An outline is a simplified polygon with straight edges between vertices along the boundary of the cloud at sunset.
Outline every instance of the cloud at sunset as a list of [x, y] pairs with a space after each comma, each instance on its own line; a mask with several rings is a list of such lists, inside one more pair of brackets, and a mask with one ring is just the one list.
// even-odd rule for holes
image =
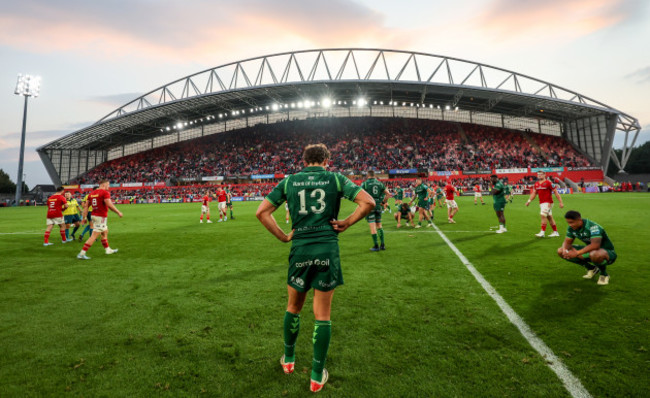
[[222, 54], [265, 54], [277, 51], [317, 47], [366, 45], [376, 43], [399, 46], [408, 41], [406, 32], [385, 28], [381, 13], [348, 0], [333, 0], [326, 3], [318, 3], [295, 0], [282, 0], [271, 2], [260, 0], [246, 0], [229, 4], [223, 1], [167, 2], [164, 7], [151, 6], [151, 2], [142, 0], [115, 2], [89, 2], [77, 0], [64, 0], [53, 2], [27, 0], [10, 4], [0, 17], [0, 45], [8, 46], [34, 53], [69, 52], [80, 52], [96, 58], [130, 57], [135, 56], [175, 62], [182, 58], [192, 58], [199, 62], [208, 59], [213, 59], [216, 49]]
[[473, 21], [484, 30], [491, 33], [497, 38], [506, 40], [510, 39], [515, 40], [521, 36], [538, 35], [541, 41], [550, 38], [561, 39], [574, 39], [634, 19], [645, 6], [643, 2], [636, 0], [549, 0], [545, 1], [523, 0], [496, 0]]

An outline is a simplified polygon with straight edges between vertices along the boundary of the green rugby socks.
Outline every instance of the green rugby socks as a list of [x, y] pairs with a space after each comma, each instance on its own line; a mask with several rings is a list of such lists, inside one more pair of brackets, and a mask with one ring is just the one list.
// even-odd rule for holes
[[295, 362], [295, 346], [299, 331], [300, 325], [300, 315], [291, 313], [292, 312], [286, 311], [284, 319], [284, 347], [285, 362]]
[[312, 341], [314, 350], [312, 368], [311, 379], [320, 382], [322, 378], [323, 371], [325, 364], [328, 350], [331, 336], [331, 321], [322, 321], [316, 320], [315, 323]]
[[371, 234], [374, 245], [374, 246], [378, 246], [378, 234]]
[[[379, 228], [378, 230], [377, 228], [377, 235], [379, 238], [382, 245], [384, 245], [384, 232], [383, 228]], [[375, 244], [376, 246], [376, 242], [375, 240]]]

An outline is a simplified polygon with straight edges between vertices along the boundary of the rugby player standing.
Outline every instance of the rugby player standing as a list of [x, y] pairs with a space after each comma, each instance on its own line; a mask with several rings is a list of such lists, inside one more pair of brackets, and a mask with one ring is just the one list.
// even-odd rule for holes
[[409, 203], [409, 208], [417, 198], [417, 203], [419, 218], [418, 225], [414, 228], [421, 228], [422, 219], [425, 218], [427, 219], [428, 223], [427, 227], [433, 227], [433, 222], [428, 213], [429, 207], [429, 203], [428, 198], [430, 193], [428, 187], [423, 182], [422, 177], [417, 177], [415, 181], [416, 185], [413, 197]]
[[541, 223], [541, 231], [534, 235], [538, 237], [544, 237], [547, 226], [547, 223], [550, 223], [553, 231], [548, 237], [556, 237], [560, 236], [557, 230], [557, 226], [553, 218], [552, 213], [553, 200], [552, 195], [554, 194], [557, 198], [560, 208], [564, 207], [561, 197], [553, 183], [546, 178], [546, 173], [543, 171], [538, 171], [537, 174], [538, 180], [535, 184], [526, 205], [527, 207], [535, 197], [537, 195], [539, 195]]
[[91, 235], [84, 245], [77, 257], [79, 259], [88, 260], [91, 258], [85, 255], [92, 245], [93, 245], [97, 238], [101, 236], [101, 242], [105, 250], [105, 254], [113, 254], [118, 252], [118, 249], [111, 249], [108, 242], [108, 233], [107, 218], [109, 209], [117, 214], [121, 219], [123, 215], [114, 205], [111, 199], [108, 189], [110, 184], [108, 180], [102, 180], [99, 184], [99, 188], [91, 192], [85, 205], [83, 218], [85, 223], [89, 205], [93, 207], [92, 215], [93, 231]]
[[[370, 250], [373, 251], [385, 250], [385, 244], [384, 233], [381, 222], [382, 212], [382, 204], [386, 196], [390, 195], [384, 184], [375, 178], [375, 174], [373, 170], [368, 170], [366, 179], [360, 187], [370, 194], [374, 200], [376, 204], [375, 208], [366, 216], [366, 220], [368, 223], [374, 245]], [[380, 245], [378, 245], [378, 237], [380, 241]]]
[[62, 243], [66, 243], [70, 241], [66, 236], [66, 226], [63, 215], [63, 210], [67, 209], [67, 202], [64, 196], [63, 197], [64, 188], [58, 186], [54, 195], [50, 196], [47, 200], [46, 230], [44, 236], [44, 241], [43, 246], [49, 246], [54, 244], [49, 242], [49, 238], [54, 225], [59, 225], [61, 238], [62, 238]]
[[[369, 194], [339, 173], [326, 171], [331, 155], [324, 144], [308, 145], [303, 152], [303, 162], [306, 167], [299, 173], [285, 177], [262, 202], [256, 211], [256, 216], [269, 232], [282, 242], [292, 241], [287, 281], [288, 299], [287, 309], [284, 318], [284, 354], [279, 361], [285, 373], [293, 373], [295, 364], [295, 347], [300, 327], [300, 314], [309, 290], [314, 289], [313, 307], [315, 322], [312, 338], [313, 354], [310, 388], [312, 392], [319, 392], [328, 380], [328, 371], [324, 368], [331, 335], [331, 306], [334, 289], [343, 283], [339, 254], [338, 235], [363, 218], [375, 207], [375, 202]], [[280, 228], [272, 214], [285, 200], [289, 203], [293, 230], [288, 235]], [[343, 220], [338, 220], [341, 197], [353, 201], [358, 205], [352, 214]]]
[[210, 213], [209, 204], [212, 199], [210, 193], [212, 193], [208, 190], [202, 199], [201, 214], [200, 219], [200, 223], [203, 223], [203, 219], [204, 213], [206, 216], [206, 222], [209, 223], [213, 223], [210, 219]]
[[450, 179], [444, 189], [446, 198], [446, 202], [448, 210], [448, 223], [456, 223], [453, 218], [458, 211], [458, 206], [454, 198], [454, 194], [458, 195], [457, 189], [452, 185]]
[[499, 180], [497, 175], [491, 175], [491, 181], [493, 185], [493, 188], [491, 192], [494, 201], [493, 206], [499, 221], [499, 229], [495, 232], [499, 234], [507, 232], [505, 216], [504, 212], [506, 205], [506, 198], [505, 200], [506, 189], [503, 183]]

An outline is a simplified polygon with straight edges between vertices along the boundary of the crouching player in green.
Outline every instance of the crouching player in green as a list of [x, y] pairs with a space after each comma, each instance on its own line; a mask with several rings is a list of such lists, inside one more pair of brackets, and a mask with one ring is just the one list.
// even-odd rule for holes
[[[558, 255], [567, 260], [585, 267], [589, 271], [582, 277], [589, 280], [595, 275], [600, 272], [600, 276], [598, 281], [598, 285], [608, 285], [610, 277], [607, 271], [607, 266], [614, 263], [617, 257], [614, 247], [605, 230], [598, 224], [590, 220], [582, 218], [579, 212], [571, 210], [565, 214], [565, 219], [569, 225], [566, 238], [562, 246], [558, 250]], [[574, 238], [579, 239], [587, 245], [573, 245]]]
[[[315, 322], [312, 338], [313, 344], [313, 356], [310, 391], [319, 392], [328, 380], [328, 371], [324, 368], [331, 335], [330, 313], [334, 289], [343, 284], [343, 280], [339, 256], [338, 235], [363, 218], [375, 207], [375, 202], [369, 194], [341, 174], [326, 171], [331, 154], [324, 144], [308, 145], [303, 151], [303, 161], [306, 167], [299, 173], [285, 177], [273, 190], [258, 207], [256, 215], [263, 225], [278, 239], [283, 242], [293, 241], [289, 256], [289, 267], [287, 280], [288, 304], [284, 319], [284, 354], [280, 361], [285, 374], [293, 373], [295, 365], [295, 347], [300, 327], [300, 314], [309, 290], [314, 289], [313, 307]], [[279, 227], [272, 214], [285, 200], [289, 206], [293, 230], [288, 235]], [[343, 220], [338, 220], [341, 197], [353, 201], [358, 205], [352, 214]]]
[[401, 228], [401, 221], [402, 219], [406, 220], [406, 224], [408, 227], [410, 223], [412, 227], [415, 227], [414, 218], [409, 206], [407, 203], [402, 203], [398, 210], [394, 216], [397, 222], [397, 228]]

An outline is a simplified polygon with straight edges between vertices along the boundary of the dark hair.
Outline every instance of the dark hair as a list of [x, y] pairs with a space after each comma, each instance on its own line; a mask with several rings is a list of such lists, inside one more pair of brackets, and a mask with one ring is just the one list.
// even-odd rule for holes
[[368, 170], [367, 172], [367, 176], [371, 178], [375, 176], [375, 174], [374, 170]]
[[581, 219], [581, 215], [578, 211], [570, 210], [571, 211], [567, 211], [565, 215], [565, 219], [576, 220]]
[[303, 154], [303, 160], [308, 164], [313, 164], [315, 163], [320, 164], [331, 158], [331, 154], [325, 145], [321, 143], [322, 144], [317, 144], [309, 145], [304, 149]]
[[491, 178], [495, 177], [493, 178], [497, 178], [499, 177], [495, 174], [493, 174], [489, 177]]
[[64, 188], [60, 186], [57, 186], [55, 189], [57, 190], [54, 192], [59, 192], [63, 190], [64, 190]]

